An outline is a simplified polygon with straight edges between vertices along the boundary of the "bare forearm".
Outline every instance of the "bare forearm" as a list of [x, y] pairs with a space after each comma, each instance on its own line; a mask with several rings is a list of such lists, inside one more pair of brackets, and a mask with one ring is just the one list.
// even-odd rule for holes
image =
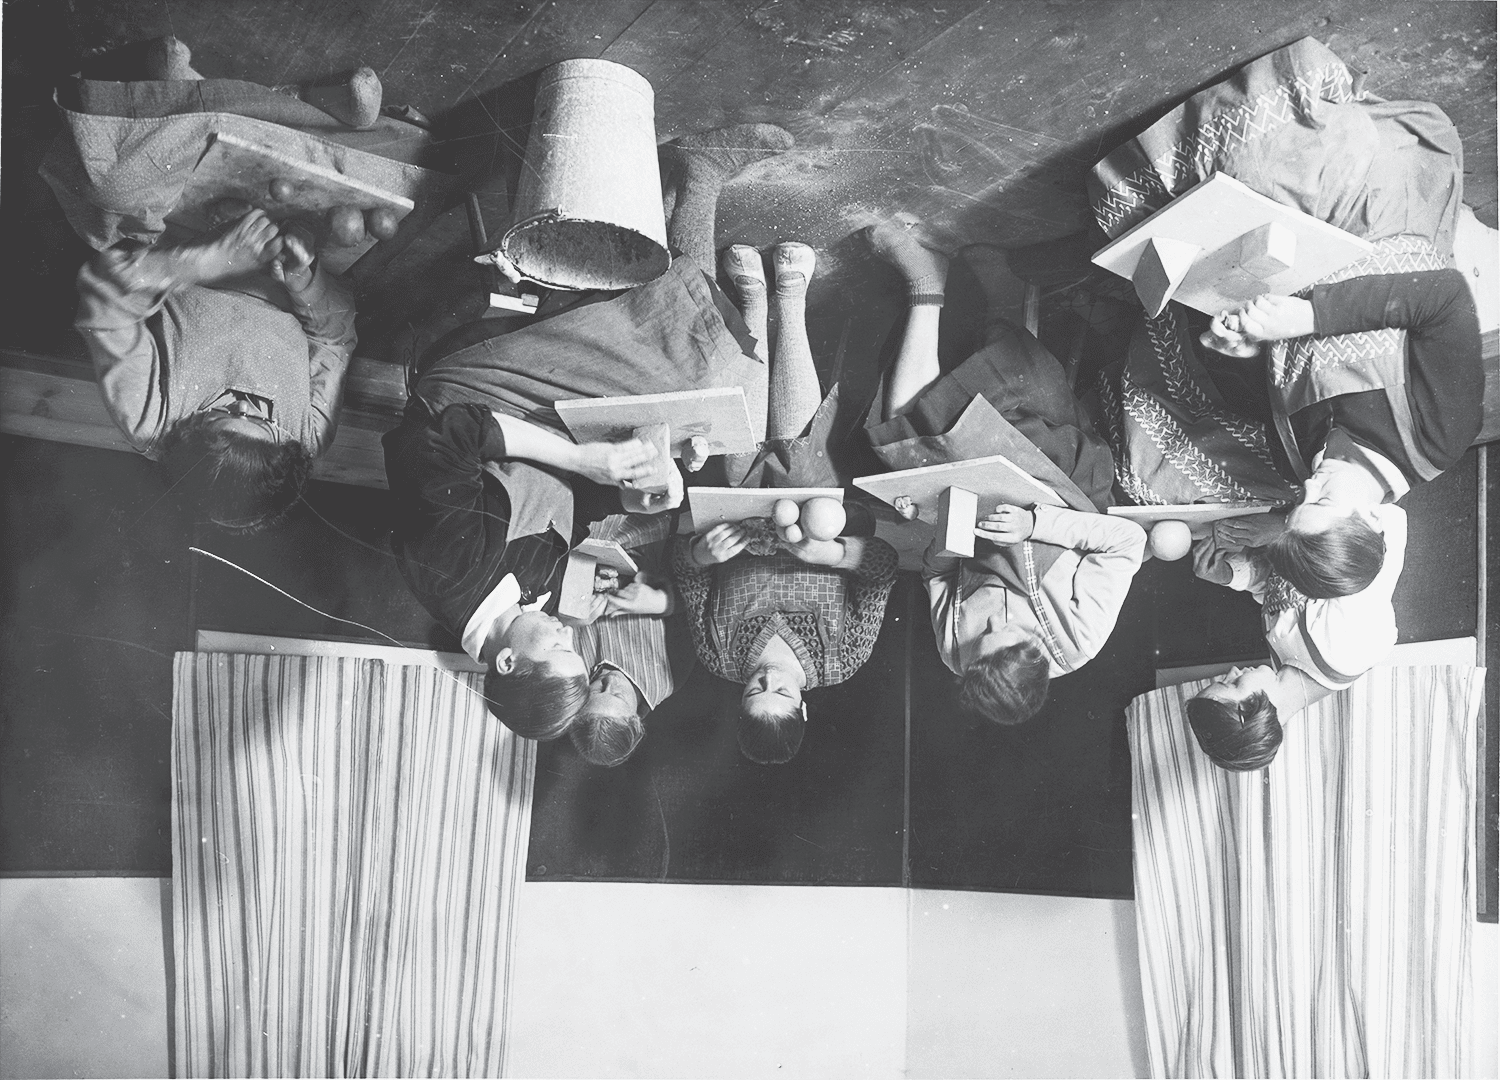
[[507, 456], [527, 460], [572, 472], [576, 471], [579, 463], [577, 446], [553, 433], [523, 420], [497, 412], [492, 412], [504, 436]]

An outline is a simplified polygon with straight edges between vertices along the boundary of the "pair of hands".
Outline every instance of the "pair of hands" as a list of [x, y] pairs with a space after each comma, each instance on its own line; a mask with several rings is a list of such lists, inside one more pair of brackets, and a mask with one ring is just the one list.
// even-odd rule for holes
[[[691, 551], [693, 560], [698, 566], [709, 566], [726, 562], [743, 552], [752, 539], [750, 532], [739, 523], [720, 523], [694, 538]], [[809, 565], [836, 566], [844, 558], [845, 546], [840, 540], [816, 540], [806, 537], [796, 542], [786, 541], [785, 528], [777, 526], [777, 534], [781, 542], [781, 548]]]
[[1273, 510], [1266, 513], [1223, 519], [1213, 523], [1212, 532], [1215, 547], [1221, 551], [1234, 552], [1263, 547], [1275, 540], [1286, 528], [1286, 515], [1284, 511]]
[[599, 619], [627, 615], [660, 616], [669, 611], [671, 596], [665, 589], [655, 587], [638, 580], [622, 587], [617, 593], [597, 593], [591, 598], [588, 615], [579, 621], [582, 625], [591, 624]]
[[1212, 320], [1210, 328], [1199, 337], [1203, 345], [1225, 355], [1243, 357], [1254, 356], [1265, 342], [1306, 336], [1315, 332], [1315, 316], [1310, 302], [1297, 297], [1265, 294], [1234, 310], [1223, 312]]
[[129, 291], [158, 292], [188, 284], [207, 284], [269, 266], [272, 275], [294, 295], [305, 291], [313, 282], [315, 251], [312, 236], [299, 226], [282, 227], [271, 221], [262, 210], [253, 209], [213, 237], [185, 245], [148, 249], [130, 254], [112, 251], [106, 261], [106, 273], [118, 286]]
[[[998, 504], [992, 513], [976, 521], [977, 535], [998, 545], [1004, 546], [1018, 543], [1030, 538], [1034, 531], [1036, 519], [1034, 510], [1007, 504]], [[909, 496], [898, 496], [894, 502], [894, 508], [904, 520], [914, 520], [918, 515], [918, 506]]]
[[[626, 510], [632, 512], [657, 513], [680, 506], [686, 494], [681, 475], [674, 466], [668, 473], [668, 490], [664, 493], [651, 493], [632, 487], [636, 482], [650, 475], [655, 470], [658, 451], [653, 444], [633, 438], [620, 442], [600, 442], [581, 444], [576, 449], [576, 460], [572, 471], [604, 486], [623, 487], [622, 501]], [[707, 462], [710, 448], [706, 438], [695, 436], [690, 441], [682, 459], [688, 472], [696, 472]]]

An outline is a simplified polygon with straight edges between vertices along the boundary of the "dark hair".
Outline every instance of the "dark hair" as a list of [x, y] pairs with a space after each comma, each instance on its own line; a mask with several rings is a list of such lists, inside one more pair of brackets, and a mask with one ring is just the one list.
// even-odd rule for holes
[[215, 524], [232, 533], [251, 534], [278, 524], [289, 514], [307, 481], [313, 460], [305, 448], [297, 441], [273, 442], [223, 430], [215, 421], [222, 415], [204, 411], [192, 414], [172, 426], [161, 443], [160, 463], [174, 487], [201, 510]]
[[1275, 706], [1265, 692], [1257, 691], [1237, 702], [1227, 702], [1199, 694], [1186, 703], [1186, 711], [1193, 731], [1202, 750], [1219, 767], [1233, 771], [1251, 771], [1266, 767], [1274, 758], [1283, 738], [1283, 731]]
[[1045, 702], [1050, 684], [1049, 660], [1045, 652], [1032, 640], [1007, 645], [972, 662], [962, 675], [958, 702], [961, 709], [1000, 724], [1011, 725], [1023, 723], [1036, 714]]
[[520, 737], [549, 742], [566, 733], [586, 703], [589, 695], [589, 683], [583, 675], [562, 676], [553, 674], [549, 665], [522, 659], [516, 662], [510, 673], [504, 674], [491, 670], [485, 677], [484, 692], [490, 712]]
[[620, 764], [629, 758], [644, 737], [644, 727], [640, 717], [634, 714], [624, 717], [592, 712], [586, 706], [567, 731], [576, 751], [589, 763], [605, 767], [612, 767]]
[[736, 723], [737, 741], [742, 754], [751, 761], [761, 765], [783, 764], [795, 756], [800, 748], [805, 728], [806, 711], [805, 702], [800, 702], [779, 713], [752, 715], [741, 706]]
[[1273, 569], [1309, 598], [1326, 599], [1355, 594], [1366, 588], [1380, 572], [1385, 556], [1385, 538], [1359, 514], [1351, 513], [1346, 518], [1335, 520], [1325, 531], [1305, 532], [1288, 528], [1267, 546], [1266, 552]]

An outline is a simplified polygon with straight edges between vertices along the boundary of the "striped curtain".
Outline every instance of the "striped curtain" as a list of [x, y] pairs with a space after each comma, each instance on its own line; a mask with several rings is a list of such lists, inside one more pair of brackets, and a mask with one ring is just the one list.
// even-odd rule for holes
[[535, 749], [489, 718], [481, 697], [482, 675], [456, 675], [431, 667], [343, 657], [179, 653], [175, 661], [173, 770], [174, 920], [177, 1074], [187, 1076], [501, 1076], [507, 1037], [507, 995], [518, 886], [524, 875]]
[[1157, 690], [1134, 701], [1127, 715], [1133, 758], [1135, 880], [1142, 977], [1152, 1074], [1159, 1077], [1453, 1077], [1469, 1075], [1469, 939], [1474, 916], [1470, 848], [1474, 807], [1474, 742], [1484, 669], [1428, 666], [1374, 669], [1353, 686], [1289, 720], [1277, 759], [1262, 773], [1235, 774], [1214, 767], [1197, 747], [1182, 706], [1205, 682]]

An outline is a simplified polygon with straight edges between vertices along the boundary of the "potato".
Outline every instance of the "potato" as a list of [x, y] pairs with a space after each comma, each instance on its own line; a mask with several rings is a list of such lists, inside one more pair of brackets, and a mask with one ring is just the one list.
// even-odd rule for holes
[[365, 239], [364, 217], [358, 207], [346, 206], [339, 206], [330, 211], [328, 216], [332, 236], [337, 245], [352, 246], [359, 243]]
[[289, 202], [296, 196], [296, 185], [288, 180], [279, 178], [271, 181], [269, 187], [270, 197], [274, 200], [280, 202]]
[[1186, 523], [1176, 520], [1164, 520], [1156, 523], [1151, 529], [1149, 535], [1149, 545], [1153, 556], [1164, 561], [1174, 561], [1183, 557], [1191, 549], [1192, 541], [1189, 528]]
[[803, 530], [796, 524], [791, 524], [786, 526], [782, 530], [782, 539], [788, 543], [796, 544], [802, 541], [803, 537]]
[[799, 506], [791, 499], [777, 499], [773, 506], [771, 517], [776, 525], [784, 528], [793, 524], [798, 520], [799, 512]]
[[801, 508], [800, 525], [810, 538], [820, 541], [835, 540], [846, 524], [846, 514], [842, 505], [837, 499], [820, 496], [809, 499]]
[[394, 211], [383, 207], [365, 212], [365, 222], [368, 233], [380, 240], [388, 240], [396, 234], [399, 222]]

